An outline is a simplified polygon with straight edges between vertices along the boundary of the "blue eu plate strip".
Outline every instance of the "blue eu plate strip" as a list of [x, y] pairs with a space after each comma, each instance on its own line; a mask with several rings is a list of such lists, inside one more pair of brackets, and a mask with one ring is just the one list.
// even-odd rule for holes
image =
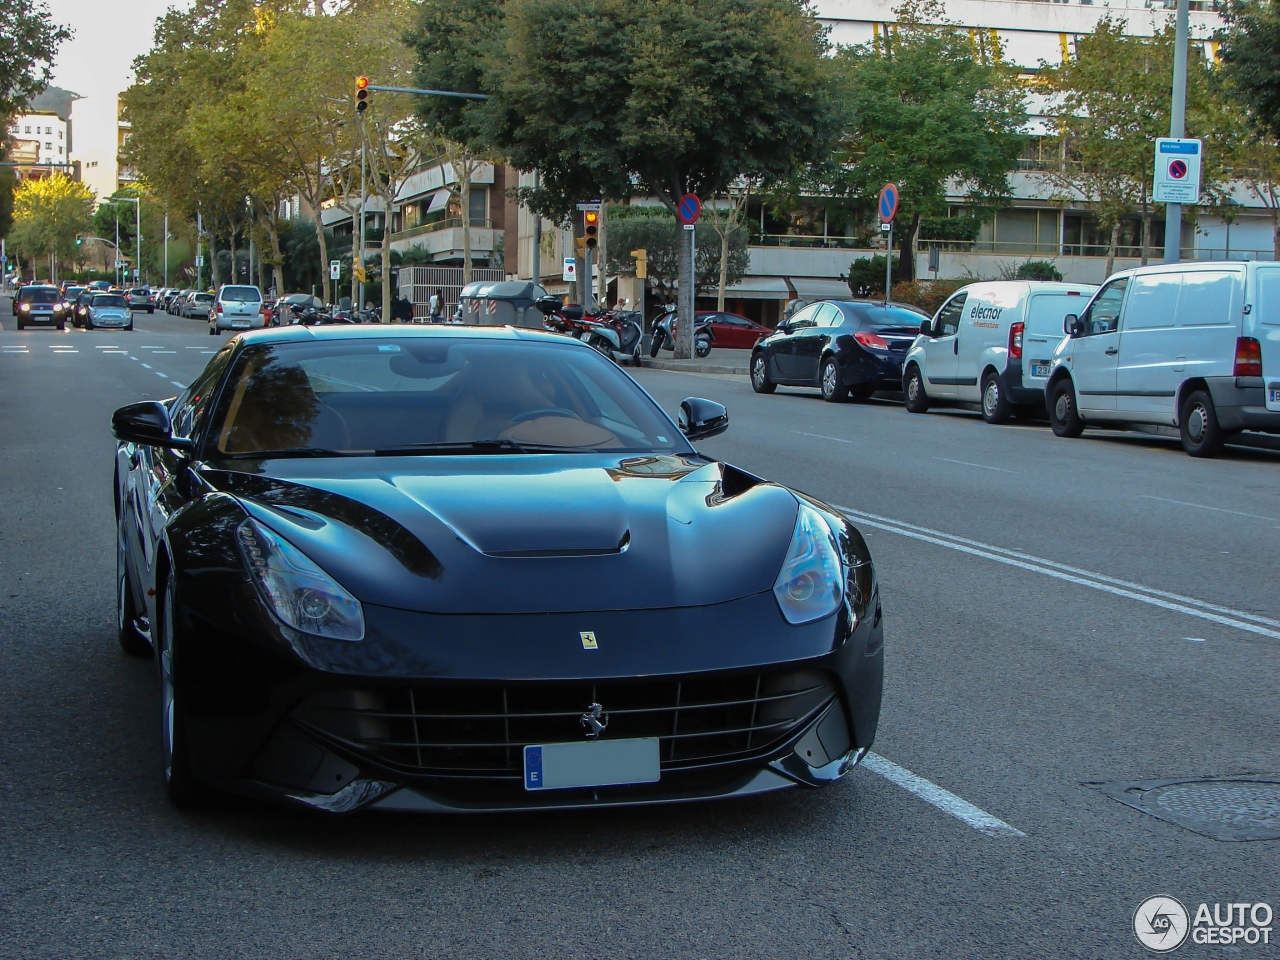
[[542, 746], [525, 746], [524, 751], [525, 785], [526, 790], [536, 790], [543, 788], [542, 761]]

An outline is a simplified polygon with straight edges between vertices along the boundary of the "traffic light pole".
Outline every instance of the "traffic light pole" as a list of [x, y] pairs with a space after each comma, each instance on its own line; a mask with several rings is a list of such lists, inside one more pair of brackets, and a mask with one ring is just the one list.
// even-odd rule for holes
[[[361, 116], [361, 185], [358, 240], [353, 247], [353, 252], [358, 250], [358, 260], [353, 261], [352, 279], [353, 287], [353, 298], [357, 311], [362, 311], [364, 307], [364, 282], [357, 280], [357, 266], [363, 269], [365, 261], [364, 256], [366, 200], [366, 164], [367, 160], [366, 149], [366, 141], [363, 116]], [[384, 213], [384, 223], [383, 242], [386, 243], [387, 231], [387, 220], [391, 213], [387, 209]], [[388, 305], [383, 304], [383, 322], [389, 322]]]

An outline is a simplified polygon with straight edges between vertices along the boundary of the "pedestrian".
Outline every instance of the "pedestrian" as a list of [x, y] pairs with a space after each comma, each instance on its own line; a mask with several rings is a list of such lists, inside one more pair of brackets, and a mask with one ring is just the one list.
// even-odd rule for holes
[[393, 319], [398, 322], [409, 323], [413, 322], [413, 305], [405, 296], [399, 295], [394, 302], [392, 313]]
[[436, 293], [432, 295], [429, 302], [430, 323], [441, 323], [445, 304], [444, 297], [442, 289], [437, 289]]

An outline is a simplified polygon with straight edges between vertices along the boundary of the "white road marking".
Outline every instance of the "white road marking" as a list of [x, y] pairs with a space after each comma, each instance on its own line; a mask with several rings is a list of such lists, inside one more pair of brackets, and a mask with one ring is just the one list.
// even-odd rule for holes
[[127, 351], [123, 349], [113, 349], [109, 350], [105, 350], [102, 355], [112, 354], [121, 355], [127, 355]]
[[1205, 638], [1187, 637], [1183, 639], [1190, 642], [1202, 643], [1206, 642]]
[[1219, 512], [1249, 518], [1265, 520], [1275, 522], [1280, 522], [1280, 518], [1276, 518], [1209, 506], [1183, 501], [1142, 494], [1142, 498], [1173, 504], [1187, 506], [1209, 511]]
[[163, 349], [162, 345], [141, 345], [140, 349]]
[[141, 364], [144, 368], [149, 369], [154, 369], [149, 365], [144, 362]]
[[71, 353], [77, 353], [80, 351], [77, 349], [68, 349], [64, 348], [54, 350], [54, 355], [59, 355]]
[[172, 350], [154, 350], [152, 355], [167, 354], [176, 354], [176, 351]]
[[896, 520], [838, 506], [850, 519], [890, 532], [1108, 593], [1280, 641], [1280, 621], [1248, 612], [1221, 606], [1022, 553]]
[[168, 375], [164, 373], [158, 371], [154, 371], [157, 376], [163, 379], [168, 379]]
[[203, 350], [204, 348], [196, 346], [186, 346], [185, 349], [190, 350]]
[[95, 349], [106, 350], [112, 350], [119, 348], [114, 345], [95, 345]]
[[848, 439], [838, 438], [799, 431], [794, 431], [796, 434], [821, 439], [844, 443], [853, 443], [854, 441]]
[[978, 831], [993, 837], [1010, 838], [1025, 838], [1026, 834], [950, 792], [872, 752], [868, 752], [859, 765], [880, 776]]
[[169, 381], [175, 386], [179, 387], [181, 389], [185, 389], [186, 385], [177, 381]]
[[931, 457], [935, 460], [974, 467], [994, 471], [1015, 474], [1019, 472], [1002, 468], [947, 458], [937, 457]]

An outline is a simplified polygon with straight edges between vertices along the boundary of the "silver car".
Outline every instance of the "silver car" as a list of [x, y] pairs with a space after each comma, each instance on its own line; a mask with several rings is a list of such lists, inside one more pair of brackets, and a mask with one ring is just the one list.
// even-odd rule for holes
[[210, 318], [215, 295], [207, 293], [197, 292], [192, 294], [184, 302], [182, 310], [185, 318]]
[[263, 297], [258, 287], [245, 285], [224, 285], [219, 289], [208, 314], [211, 336], [222, 330], [235, 330], [258, 329], [265, 326], [265, 317], [263, 311]]
[[132, 311], [128, 302], [120, 294], [99, 294], [93, 296], [88, 305], [85, 325], [87, 329], [104, 328], [113, 328], [127, 330], [134, 330]]

